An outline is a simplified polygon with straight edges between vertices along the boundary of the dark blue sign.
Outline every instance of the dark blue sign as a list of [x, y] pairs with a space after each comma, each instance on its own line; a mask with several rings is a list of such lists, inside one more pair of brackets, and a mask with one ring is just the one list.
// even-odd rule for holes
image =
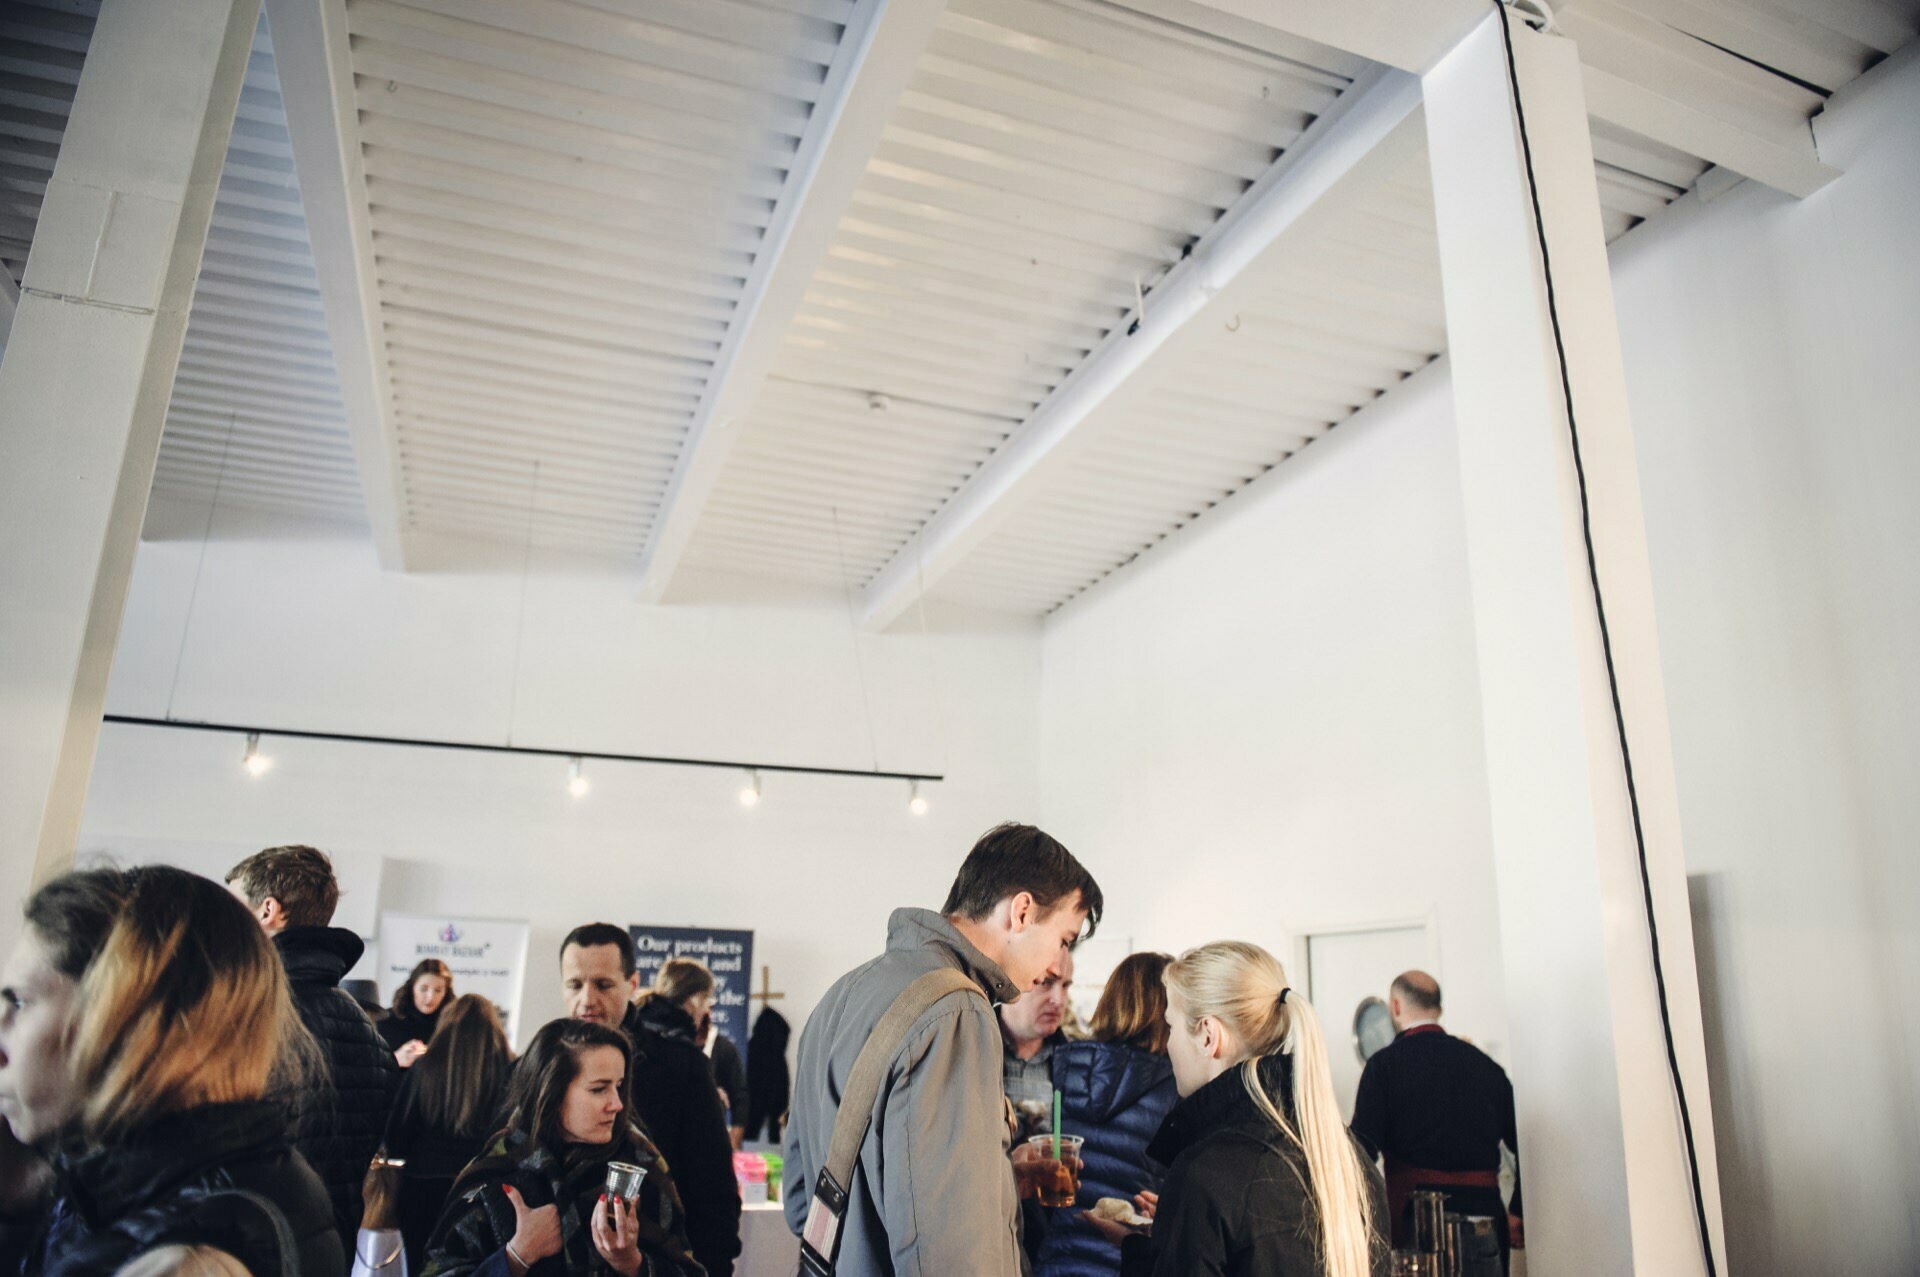
[[634, 925], [628, 926], [635, 945], [636, 966], [642, 988], [650, 987], [661, 964], [670, 957], [687, 957], [699, 960], [713, 973], [716, 987], [712, 1010], [714, 1030], [731, 1038], [744, 1057], [747, 1034], [748, 996], [751, 990], [753, 931]]

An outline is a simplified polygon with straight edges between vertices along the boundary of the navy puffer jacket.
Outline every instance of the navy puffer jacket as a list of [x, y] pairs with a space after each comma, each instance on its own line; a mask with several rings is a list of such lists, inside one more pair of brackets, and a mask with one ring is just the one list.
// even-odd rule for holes
[[1104, 1197], [1128, 1198], [1145, 1189], [1157, 1190], [1165, 1170], [1147, 1156], [1147, 1147], [1178, 1099], [1169, 1058], [1122, 1044], [1082, 1041], [1057, 1046], [1052, 1059], [1053, 1084], [1061, 1091], [1063, 1134], [1084, 1136], [1082, 1180], [1075, 1208], [1048, 1211], [1048, 1228], [1039, 1253], [1037, 1271], [1045, 1277], [1108, 1277], [1120, 1271], [1119, 1249], [1099, 1236], [1078, 1215]]

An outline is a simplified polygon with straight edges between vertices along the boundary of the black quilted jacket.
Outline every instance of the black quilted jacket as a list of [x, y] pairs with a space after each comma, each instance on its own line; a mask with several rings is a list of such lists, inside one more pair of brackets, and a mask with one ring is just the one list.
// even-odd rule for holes
[[351, 1255], [361, 1216], [361, 1188], [368, 1166], [379, 1147], [401, 1075], [393, 1056], [361, 1007], [337, 985], [365, 948], [358, 936], [342, 928], [289, 927], [273, 937], [289, 977], [293, 999], [304, 1024], [318, 1042], [328, 1072], [328, 1084], [295, 1099], [294, 1143], [325, 1184], [345, 1253]]
[[37, 1246], [26, 1258], [23, 1271], [31, 1277], [109, 1277], [128, 1261], [159, 1246], [178, 1243], [214, 1246], [238, 1258], [257, 1277], [332, 1277], [347, 1271], [327, 1197], [314, 1173], [289, 1146], [283, 1107], [257, 1101], [206, 1106], [162, 1117], [114, 1147], [56, 1159], [58, 1185]]

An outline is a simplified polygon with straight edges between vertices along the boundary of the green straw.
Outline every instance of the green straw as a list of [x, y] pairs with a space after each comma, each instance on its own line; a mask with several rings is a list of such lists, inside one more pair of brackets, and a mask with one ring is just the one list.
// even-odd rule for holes
[[1061, 1126], [1061, 1091], [1057, 1087], [1053, 1091], [1053, 1114], [1052, 1118], [1053, 1136], [1053, 1158], [1057, 1163], [1061, 1158], [1060, 1144]]

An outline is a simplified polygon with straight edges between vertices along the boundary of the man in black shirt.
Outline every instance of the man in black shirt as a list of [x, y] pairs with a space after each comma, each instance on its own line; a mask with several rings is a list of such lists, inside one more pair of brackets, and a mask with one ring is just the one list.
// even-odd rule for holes
[[670, 1038], [644, 1025], [630, 1002], [638, 986], [633, 941], [625, 929], [604, 922], [577, 927], [563, 942], [561, 956], [563, 999], [569, 1016], [622, 1029], [633, 1043], [631, 1092], [642, 1125], [661, 1152], [686, 1209], [688, 1238], [694, 1255], [711, 1277], [729, 1277], [741, 1248], [739, 1233], [741, 1202], [732, 1166], [733, 1151], [709, 1063], [703, 1052], [689, 1042]]
[[1511, 1206], [1502, 1205], [1498, 1183], [1502, 1143], [1518, 1156], [1513, 1089], [1503, 1069], [1477, 1048], [1440, 1028], [1441, 998], [1438, 983], [1425, 972], [1407, 971], [1394, 980], [1388, 1004], [1398, 1036], [1366, 1062], [1359, 1086], [1351, 1130], [1385, 1161], [1389, 1218], [1395, 1248], [1409, 1245], [1409, 1200], [1412, 1193], [1426, 1188], [1446, 1193], [1449, 1211], [1491, 1217], [1501, 1243], [1503, 1268], [1511, 1245], [1520, 1243], [1519, 1222], [1522, 1206], [1517, 1169]]

